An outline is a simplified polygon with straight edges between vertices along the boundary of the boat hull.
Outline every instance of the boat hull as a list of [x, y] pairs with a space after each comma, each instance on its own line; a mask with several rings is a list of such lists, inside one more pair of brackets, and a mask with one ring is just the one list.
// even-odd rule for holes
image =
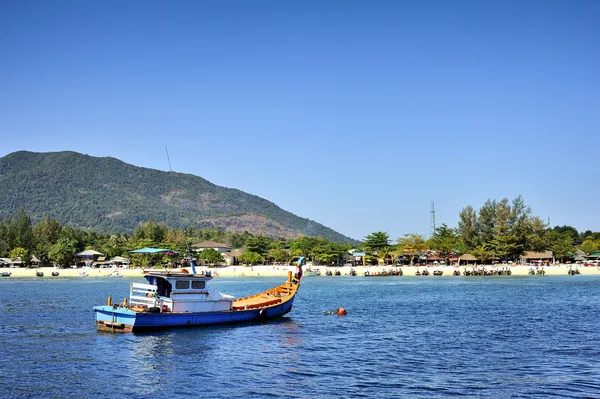
[[252, 309], [191, 313], [193, 312], [173, 313], [152, 313], [136, 312], [129, 309], [112, 306], [95, 306], [94, 310], [98, 330], [113, 332], [131, 332], [154, 331], [180, 327], [188, 327], [237, 323], [263, 320], [280, 317], [291, 311], [294, 297], [284, 302], [274, 306]]

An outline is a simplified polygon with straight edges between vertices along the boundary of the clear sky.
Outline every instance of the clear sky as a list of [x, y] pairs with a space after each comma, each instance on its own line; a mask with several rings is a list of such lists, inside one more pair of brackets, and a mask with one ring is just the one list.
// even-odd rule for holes
[[0, 1], [0, 157], [20, 149], [39, 152], [71, 150], [97, 156], [112, 156], [134, 165], [169, 170], [164, 145], [168, 145], [173, 170], [201, 176], [216, 184], [259, 195], [300, 216], [310, 218], [358, 240], [375, 231], [387, 231], [393, 240], [407, 233], [429, 234], [431, 201], [435, 201], [436, 223], [456, 226], [460, 209], [469, 204], [479, 208], [485, 200], [522, 195], [535, 214], [555, 225], [569, 224], [580, 230], [599, 230], [600, 172], [600, 1], [513, 1], [100, 1], [5, 1]]

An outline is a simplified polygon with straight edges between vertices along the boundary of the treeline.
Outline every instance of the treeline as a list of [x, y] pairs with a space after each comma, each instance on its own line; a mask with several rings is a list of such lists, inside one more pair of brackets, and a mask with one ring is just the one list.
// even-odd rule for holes
[[556, 259], [567, 259], [573, 257], [579, 249], [587, 255], [600, 250], [600, 232], [585, 231], [580, 233], [573, 226], [558, 226], [550, 228], [537, 216], [532, 215], [530, 207], [526, 206], [521, 195], [511, 201], [505, 198], [500, 201], [488, 199], [478, 211], [470, 205], [461, 210], [457, 228], [450, 228], [444, 224], [436, 229], [434, 235], [427, 240], [423, 235], [409, 234], [397, 239], [395, 245], [389, 244], [389, 236], [384, 232], [374, 233], [366, 237], [363, 246], [368, 251], [367, 256], [370, 260], [377, 259], [379, 263], [401, 257], [414, 259], [433, 251], [442, 258], [446, 259], [464, 254], [471, 254], [483, 262], [496, 260], [503, 261], [516, 260], [526, 251], [552, 251]]
[[[184, 229], [174, 229], [151, 219], [138, 225], [131, 234], [107, 234], [78, 229], [63, 225], [58, 221], [46, 218], [35, 224], [27, 213], [21, 210], [14, 216], [0, 222], [0, 257], [20, 258], [25, 265], [30, 265], [34, 256], [44, 265], [56, 264], [64, 267], [73, 263], [75, 254], [86, 249], [92, 249], [100, 252], [109, 257], [122, 256], [130, 258], [134, 266], [142, 266], [153, 260], [164, 264], [177, 261], [186, 254], [191, 244], [203, 241], [212, 241], [229, 244], [242, 251], [239, 260], [245, 264], [260, 264], [268, 262], [288, 262], [295, 257], [303, 256], [317, 262], [329, 264], [343, 262], [350, 245], [332, 242], [322, 237], [302, 237], [295, 240], [279, 239], [253, 235], [247, 232], [239, 234], [217, 230], [192, 228]], [[131, 256], [129, 251], [145, 247], [168, 248], [181, 254], [174, 257], [166, 257], [156, 260], [144, 255]], [[221, 263], [223, 259], [212, 251], [205, 250], [201, 256], [210, 263]]]
[[[585, 231], [580, 233], [573, 226], [558, 226], [550, 228], [538, 217], [532, 215], [531, 210], [520, 196], [511, 201], [505, 198], [500, 201], [488, 200], [478, 211], [469, 205], [461, 210], [457, 228], [450, 228], [443, 223], [428, 240], [421, 234], [405, 234], [392, 244], [387, 232], [375, 232], [366, 236], [359, 246], [353, 247], [349, 244], [334, 242], [322, 237], [302, 237], [295, 240], [257, 236], [246, 232], [242, 234], [230, 233], [220, 230], [192, 228], [185, 229], [172, 228], [151, 219], [138, 225], [131, 234], [107, 234], [65, 226], [47, 217], [34, 225], [28, 213], [21, 210], [14, 216], [0, 222], [0, 257], [19, 257], [27, 266], [35, 255], [43, 264], [70, 265], [74, 260], [74, 254], [87, 249], [94, 249], [110, 257], [123, 256], [131, 258], [134, 265], [145, 265], [151, 260], [144, 256], [131, 256], [129, 251], [144, 247], [158, 247], [171, 249], [184, 255], [191, 244], [203, 241], [213, 241], [229, 244], [241, 252], [238, 258], [241, 263], [250, 265], [277, 262], [288, 262], [296, 257], [303, 256], [314, 263], [328, 265], [340, 265], [347, 261], [351, 249], [364, 250], [366, 263], [371, 264], [414, 261], [433, 251], [443, 259], [470, 253], [483, 262], [498, 260], [502, 261], [515, 260], [526, 251], [552, 251], [555, 258], [562, 259], [572, 258], [578, 249], [589, 255], [600, 250], [600, 232]], [[204, 250], [201, 255], [208, 263], [215, 264], [224, 261], [218, 253]], [[165, 263], [179, 259], [166, 257], [157, 261]]]

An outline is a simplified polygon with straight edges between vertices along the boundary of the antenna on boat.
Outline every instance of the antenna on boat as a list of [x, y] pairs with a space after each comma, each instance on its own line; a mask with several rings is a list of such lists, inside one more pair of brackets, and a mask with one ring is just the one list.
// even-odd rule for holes
[[196, 272], [195, 264], [195, 260], [191, 255], [190, 250], [189, 243], [187, 239], [187, 230], [185, 229], [183, 230], [184, 234], [184, 238], [186, 243], [187, 256], [190, 260], [190, 264], [192, 269], [192, 272], [195, 276]]
[[169, 155], [167, 145], [165, 145], [165, 148], [168, 161], [169, 165], [169, 169], [171, 173], [172, 171], [171, 164]]

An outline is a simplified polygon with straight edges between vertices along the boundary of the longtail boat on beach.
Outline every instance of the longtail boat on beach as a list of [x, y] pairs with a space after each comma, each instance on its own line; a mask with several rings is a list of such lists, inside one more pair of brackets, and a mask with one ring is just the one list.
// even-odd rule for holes
[[208, 288], [208, 283], [213, 277], [209, 274], [197, 274], [193, 262], [191, 272], [185, 269], [165, 271], [146, 271], [143, 276], [149, 284], [131, 283], [129, 300], [125, 299], [121, 304], [113, 304], [110, 296], [107, 305], [94, 307], [97, 328], [102, 331], [119, 332], [133, 332], [159, 330], [170, 328], [221, 324], [262, 320], [279, 317], [291, 311], [294, 299], [300, 283], [301, 272], [297, 273], [297, 278], [292, 278], [292, 272], [288, 271], [288, 278], [285, 283], [255, 295], [237, 299], [233, 297]]

